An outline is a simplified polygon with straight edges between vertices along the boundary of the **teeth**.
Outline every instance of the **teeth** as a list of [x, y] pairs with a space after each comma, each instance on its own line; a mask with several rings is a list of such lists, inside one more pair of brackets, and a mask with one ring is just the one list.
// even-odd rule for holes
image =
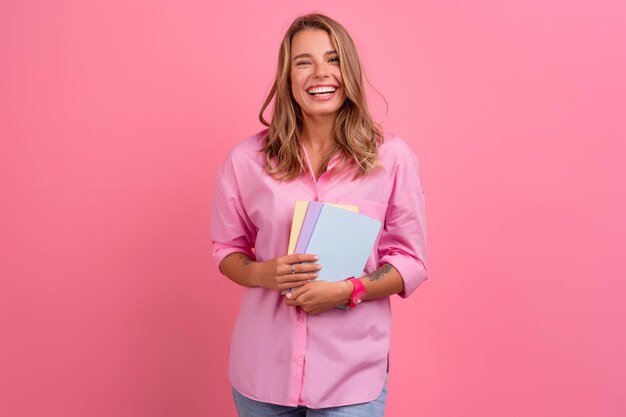
[[309, 90], [308, 89], [308, 93], [312, 94], [327, 93], [331, 93], [337, 90], [336, 89], [335, 87], [316, 87], [318, 88], [313, 88]]

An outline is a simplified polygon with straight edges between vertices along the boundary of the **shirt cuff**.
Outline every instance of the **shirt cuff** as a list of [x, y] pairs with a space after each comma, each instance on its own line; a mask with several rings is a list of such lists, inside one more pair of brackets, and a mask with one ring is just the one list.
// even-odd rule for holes
[[216, 243], [215, 242], [213, 252], [213, 258], [218, 268], [221, 273], [220, 265], [223, 259], [227, 256], [233, 253], [238, 252], [246, 254], [251, 260], [256, 260], [256, 258], [252, 251], [248, 248], [237, 247]]
[[404, 283], [404, 289], [397, 294], [402, 298], [406, 298], [410, 296], [422, 282], [428, 279], [424, 263], [420, 260], [403, 254], [391, 254], [383, 257], [379, 260], [381, 265], [388, 263], [392, 265], [399, 272]]

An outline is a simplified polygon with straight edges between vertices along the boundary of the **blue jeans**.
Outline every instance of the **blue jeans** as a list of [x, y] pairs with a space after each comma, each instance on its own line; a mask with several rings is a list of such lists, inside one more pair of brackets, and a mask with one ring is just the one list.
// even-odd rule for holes
[[278, 416], [285, 417], [383, 417], [387, 394], [387, 385], [386, 380], [383, 389], [378, 398], [370, 402], [343, 406], [318, 409], [311, 409], [304, 406], [292, 407], [279, 405], [257, 401], [246, 397], [231, 387], [235, 404], [238, 412], [239, 417], [274, 417]]

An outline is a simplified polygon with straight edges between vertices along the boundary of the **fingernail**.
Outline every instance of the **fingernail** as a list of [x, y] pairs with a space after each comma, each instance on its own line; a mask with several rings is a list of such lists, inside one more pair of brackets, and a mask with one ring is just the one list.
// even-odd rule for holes
[[318, 264], [316, 267], [316, 269], [320, 270], [321, 269], [321, 265]]
[[314, 277], [318, 277], [318, 274], [316, 273], [313, 274]]
[[319, 256], [315, 255], [314, 256], [314, 260], [319, 260]]
[[290, 293], [289, 291], [286, 295], [287, 298], [291, 299], [292, 297], [291, 291]]

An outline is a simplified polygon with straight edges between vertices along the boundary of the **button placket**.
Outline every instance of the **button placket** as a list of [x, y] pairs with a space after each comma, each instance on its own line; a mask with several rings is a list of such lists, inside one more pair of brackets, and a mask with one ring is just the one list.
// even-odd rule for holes
[[291, 380], [290, 397], [294, 403], [298, 402], [301, 396], [304, 371], [304, 365], [306, 353], [307, 337], [307, 322], [306, 313], [299, 307], [294, 307], [297, 309], [295, 326], [294, 331], [293, 347], [291, 359], [292, 363], [291, 372]]
[[[309, 155], [304, 145], [301, 145], [305, 158], [308, 169], [310, 179], [313, 184], [314, 188], [314, 196], [313, 201], [314, 201], [318, 202], [320, 193], [319, 190], [318, 183], [315, 178], [315, 174], [314, 174]], [[322, 176], [324, 175], [323, 173]]]

